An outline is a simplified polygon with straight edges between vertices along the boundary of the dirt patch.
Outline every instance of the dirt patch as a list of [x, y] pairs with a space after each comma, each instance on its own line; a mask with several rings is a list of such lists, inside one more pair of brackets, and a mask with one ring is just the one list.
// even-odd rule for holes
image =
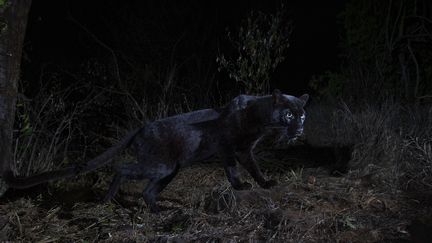
[[[255, 183], [251, 191], [234, 191], [227, 182], [223, 169], [216, 164], [184, 168], [163, 193], [160, 204], [166, 209], [159, 214], [151, 214], [141, 198], [141, 191], [144, 183], [128, 183], [122, 187], [122, 192], [115, 202], [110, 204], [103, 204], [96, 202], [106, 190], [98, 185], [78, 188], [64, 192], [46, 190], [27, 197], [11, 197], [2, 199], [0, 203], [0, 240], [50, 242], [54, 241], [69, 242], [83, 241], [136, 242], [156, 241], [161, 242], [169, 241], [182, 242], [197, 241], [202, 242], [218, 240], [225, 241], [231, 240], [240, 241], [253, 240], [295, 242], [337, 241], [342, 242], [377, 242], [388, 241], [407, 242], [411, 239], [422, 239], [430, 226], [427, 219], [418, 221], [419, 215], [427, 215], [428, 210], [420, 201], [411, 199], [401, 192], [388, 192], [375, 185], [371, 185], [349, 174], [341, 177], [330, 177], [328, 171], [321, 168], [298, 169], [289, 172], [267, 175], [279, 181], [279, 185], [269, 190], [260, 189]], [[251, 181], [243, 170], [242, 175]]]

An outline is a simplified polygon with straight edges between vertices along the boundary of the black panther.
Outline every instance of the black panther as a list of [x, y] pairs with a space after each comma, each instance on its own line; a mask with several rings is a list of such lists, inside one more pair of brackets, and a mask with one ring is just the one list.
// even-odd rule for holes
[[260, 170], [253, 156], [253, 150], [257, 142], [268, 129], [278, 129], [291, 139], [295, 138], [303, 133], [303, 125], [305, 118], [304, 107], [309, 98], [307, 94], [297, 97], [283, 94], [278, 90], [274, 90], [272, 95], [262, 96], [253, 96], [241, 95], [234, 98], [231, 102], [221, 109], [206, 109], [178, 115], [154, 121], [129, 133], [123, 140], [92, 160], [82, 165], [68, 167], [60, 170], [43, 173], [25, 178], [15, 178], [10, 172], [4, 176], [6, 183], [13, 188], [26, 188], [48, 181], [70, 177], [94, 170], [110, 162], [115, 155], [130, 146], [134, 148], [138, 163], [124, 164], [115, 168], [116, 173], [105, 198], [108, 202], [115, 196], [123, 180], [131, 179], [133, 180], [150, 179], [143, 193], [144, 199], [152, 212], [156, 212], [160, 210], [156, 203], [158, 194], [167, 186], [181, 168], [193, 162], [203, 160], [215, 155], [222, 159], [227, 177], [234, 189], [240, 190], [251, 189], [251, 184], [240, 179], [238, 174], [236, 165], [237, 161], [245, 168], [259, 185], [264, 188], [269, 188], [276, 185], [276, 181], [266, 179]]

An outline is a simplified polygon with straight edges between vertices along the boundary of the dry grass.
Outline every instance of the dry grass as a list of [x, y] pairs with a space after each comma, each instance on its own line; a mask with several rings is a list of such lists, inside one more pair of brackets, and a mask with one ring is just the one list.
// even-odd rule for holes
[[[118, 203], [110, 204], [100, 204], [96, 202], [98, 196], [82, 197], [75, 191], [55, 199], [45, 193], [35, 197], [13, 199], [9, 201], [3, 200], [0, 205], [2, 227], [1, 240], [50, 242], [55, 241], [69, 242], [84, 241], [107, 241], [111, 242], [126, 241], [144, 242], [187, 241], [212, 242], [216, 240], [227, 241], [257, 241], [314, 242], [318, 241], [343, 242], [371, 242], [409, 238], [407, 227], [416, 214], [413, 209], [417, 204], [401, 195], [389, 194], [377, 187], [371, 186], [366, 179], [361, 179], [349, 175], [345, 177], [329, 177], [328, 172], [318, 168], [302, 169], [272, 176], [280, 180], [280, 185], [268, 191], [255, 186], [251, 191], [235, 191], [228, 185], [222, 168], [213, 164], [188, 168], [182, 171], [162, 194], [161, 205], [168, 208], [158, 215], [150, 214], [139, 195], [143, 184], [126, 184]], [[103, 190], [97, 185], [92, 188], [79, 188], [83, 191], [97, 191], [97, 195]], [[70, 197], [70, 201], [65, 202], [65, 197]]]
[[337, 147], [347, 145], [353, 147], [352, 158], [348, 166], [360, 176], [370, 176], [376, 183], [385, 184], [392, 190], [406, 189], [408, 184], [422, 185], [423, 190], [428, 190], [432, 193], [432, 186], [429, 182], [432, 175], [431, 167], [432, 163], [430, 151], [432, 132], [432, 108], [426, 105], [402, 105], [389, 101], [378, 105], [365, 105], [359, 108], [352, 108], [343, 102], [336, 106], [324, 105], [312, 105], [308, 111], [309, 115], [306, 126], [307, 140], [310, 144], [317, 146], [328, 145]]

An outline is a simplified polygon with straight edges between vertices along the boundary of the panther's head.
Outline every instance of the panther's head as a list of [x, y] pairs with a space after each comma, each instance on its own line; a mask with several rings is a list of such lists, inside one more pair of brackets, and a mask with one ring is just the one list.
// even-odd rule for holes
[[280, 128], [284, 129], [284, 136], [288, 137], [288, 139], [293, 139], [302, 135], [303, 133], [303, 127], [306, 116], [305, 112], [304, 107], [307, 102], [309, 98], [309, 94], [303, 94], [302, 96], [298, 97], [282, 94], [279, 90], [275, 89], [272, 94], [273, 109], [271, 118], [271, 122], [269, 127]]

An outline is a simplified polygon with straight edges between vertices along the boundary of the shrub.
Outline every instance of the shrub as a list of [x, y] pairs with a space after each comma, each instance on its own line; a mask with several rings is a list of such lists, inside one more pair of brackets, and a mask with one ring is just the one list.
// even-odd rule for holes
[[228, 58], [224, 54], [220, 54], [216, 60], [219, 65], [219, 71], [225, 70], [230, 77], [243, 86], [246, 94], [261, 94], [268, 93], [270, 88], [269, 85], [270, 76], [280, 62], [284, 60], [284, 55], [285, 51], [289, 46], [288, 38], [292, 29], [291, 23], [286, 21], [281, 9], [275, 14], [267, 14], [260, 12], [251, 12], [239, 30], [237, 36], [233, 37], [230, 31], [227, 34], [229, 41], [235, 49], [235, 54]]

